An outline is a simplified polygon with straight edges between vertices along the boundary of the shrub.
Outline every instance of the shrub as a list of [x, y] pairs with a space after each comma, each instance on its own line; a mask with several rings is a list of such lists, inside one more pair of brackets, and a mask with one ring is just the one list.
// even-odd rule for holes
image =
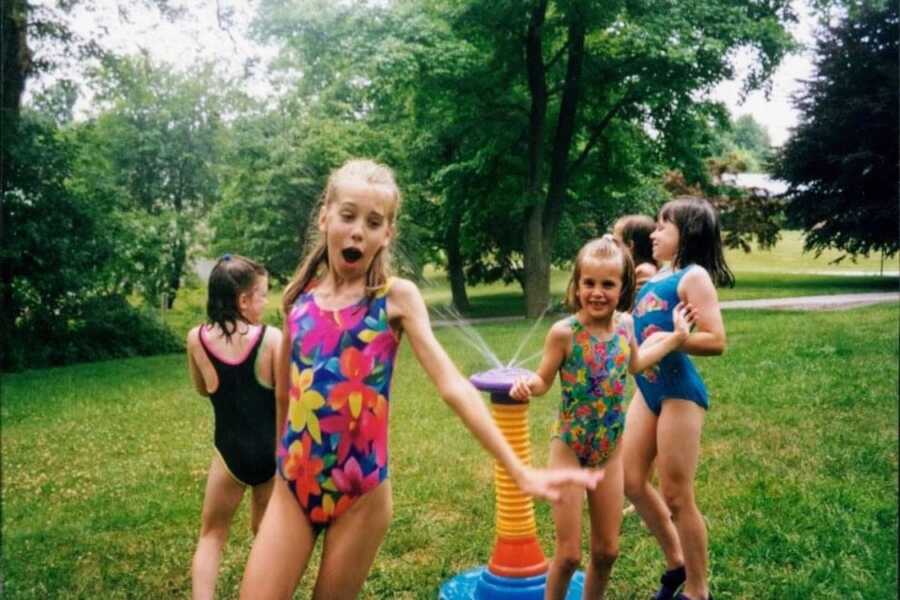
[[86, 299], [78, 305], [76, 314], [66, 315], [29, 314], [16, 323], [16, 338], [8, 345], [9, 353], [4, 362], [7, 369], [37, 368], [134, 356], [142, 356], [183, 351], [183, 345], [152, 311], [132, 307], [122, 296], [110, 295]]

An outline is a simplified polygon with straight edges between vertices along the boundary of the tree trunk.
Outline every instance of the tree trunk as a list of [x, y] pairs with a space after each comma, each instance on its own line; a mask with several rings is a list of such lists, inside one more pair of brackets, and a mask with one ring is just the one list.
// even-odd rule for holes
[[526, 314], [527, 318], [538, 318], [546, 308], [550, 301], [549, 286], [550, 267], [549, 260], [549, 254], [544, 247], [543, 222], [541, 207], [532, 205], [526, 213], [525, 251], [524, 259]]
[[546, 0], [538, 0], [535, 4], [526, 35], [526, 65], [531, 104], [529, 116], [528, 147], [528, 176], [525, 193], [526, 202], [524, 240], [524, 290], [527, 317], [537, 317], [543, 312], [549, 300], [549, 265], [543, 242], [542, 164], [545, 125], [548, 96], [545, 65], [543, 61], [542, 32], [547, 5]]
[[2, 103], [0, 103], [0, 126], [6, 139], [0, 152], [0, 193], [7, 191], [6, 177], [8, 173], [10, 156], [8, 155], [9, 141], [14, 134], [18, 121], [21, 99], [25, 86], [26, 79], [31, 65], [31, 54], [27, 44], [27, 5], [20, 0], [4, 0], [0, 5], [0, 62], [2, 62], [3, 78], [0, 88], [2, 92]]
[[168, 289], [166, 300], [166, 309], [172, 309], [176, 295], [180, 287], [181, 278], [186, 260], [186, 244], [179, 229], [178, 239], [175, 242], [176, 245], [169, 274]]
[[584, 49], [585, 33], [583, 20], [578, 18], [577, 11], [569, 18], [568, 35], [568, 62], [551, 156], [549, 183], [543, 218], [543, 241], [545, 251], [549, 257], [553, 247], [557, 230], [561, 219], [564, 204], [568, 189], [570, 160], [569, 156], [575, 133], [580, 89], [580, 80], [584, 58]]
[[[27, 45], [27, 5], [22, 0], [3, 0], [0, 4], [0, 61], [2, 65], [2, 82], [0, 86], [0, 129], [5, 140], [0, 149], [0, 199], [8, 188], [7, 178], [11, 168], [10, 141], [16, 137], [21, 100], [31, 62], [31, 54]], [[0, 259], [0, 354], [0, 366], [5, 369], [15, 367], [9, 351], [9, 344], [15, 339], [14, 332], [16, 312], [13, 302], [13, 272], [10, 260]], [[9, 224], [4, 210], [0, 210], [0, 240], [5, 241]]]
[[463, 263], [459, 242], [463, 208], [460, 202], [456, 202], [452, 205], [450, 219], [445, 238], [445, 246], [447, 254], [447, 265], [451, 288], [452, 298], [452, 303], [459, 312], [466, 313], [471, 309], [467, 296]]
[[[531, 134], [529, 138], [529, 166], [528, 207], [526, 214], [525, 249], [525, 279], [526, 315], [530, 318], [536, 318], [545, 310], [550, 300], [550, 260], [568, 186], [569, 172], [569, 155], [574, 136], [580, 87], [580, 79], [584, 58], [584, 45], [585, 33], [583, 20], [578, 17], [577, 10], [569, 17], [568, 36], [568, 54], [566, 74], [551, 156], [549, 187], [544, 200], [540, 200], [540, 164], [542, 152], [534, 151]], [[541, 119], [545, 113], [547, 100], [543, 58], [539, 52], [540, 40], [532, 42], [530, 26], [526, 51], [530, 90], [532, 94], [532, 126], [535, 120], [537, 107], [542, 106]], [[543, 125], [541, 121], [541, 137], [534, 136], [534, 140], [542, 145]], [[540, 80], [543, 85], [531, 84]], [[532, 45], [538, 49], [532, 52]]]

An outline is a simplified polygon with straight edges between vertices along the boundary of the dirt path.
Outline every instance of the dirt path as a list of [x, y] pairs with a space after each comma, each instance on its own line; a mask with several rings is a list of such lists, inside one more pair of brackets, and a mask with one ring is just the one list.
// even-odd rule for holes
[[865, 293], [807, 296], [770, 299], [744, 300], [725, 301], [720, 303], [723, 310], [732, 309], [765, 309], [788, 310], [837, 310], [857, 307], [886, 302], [895, 302], [900, 300], [900, 292], [877, 292], [875, 293]]

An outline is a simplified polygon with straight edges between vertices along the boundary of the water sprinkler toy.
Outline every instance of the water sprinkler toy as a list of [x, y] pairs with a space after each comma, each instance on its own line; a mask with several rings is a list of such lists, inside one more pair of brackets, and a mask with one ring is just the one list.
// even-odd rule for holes
[[[495, 544], [488, 564], [459, 574], [441, 585], [438, 600], [543, 600], [549, 564], [542, 551], [538, 540], [532, 499], [521, 492], [505, 470], [495, 462], [494, 472], [495, 488]], [[528, 420], [528, 403], [514, 400], [507, 394], [518, 378], [530, 375], [530, 371], [519, 368], [503, 367], [475, 374], [469, 379], [476, 388], [490, 394], [492, 416], [506, 439], [520, 460], [527, 465], [531, 465], [531, 455]], [[573, 577], [567, 595], [567, 600], [581, 599], [584, 575], [578, 571]]]

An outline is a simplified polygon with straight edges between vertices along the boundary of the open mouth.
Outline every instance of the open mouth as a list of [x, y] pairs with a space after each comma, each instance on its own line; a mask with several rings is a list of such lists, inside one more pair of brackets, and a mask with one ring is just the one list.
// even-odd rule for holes
[[346, 248], [342, 250], [342, 256], [346, 262], [350, 263], [354, 263], [363, 257], [363, 253], [359, 249], [355, 248]]

